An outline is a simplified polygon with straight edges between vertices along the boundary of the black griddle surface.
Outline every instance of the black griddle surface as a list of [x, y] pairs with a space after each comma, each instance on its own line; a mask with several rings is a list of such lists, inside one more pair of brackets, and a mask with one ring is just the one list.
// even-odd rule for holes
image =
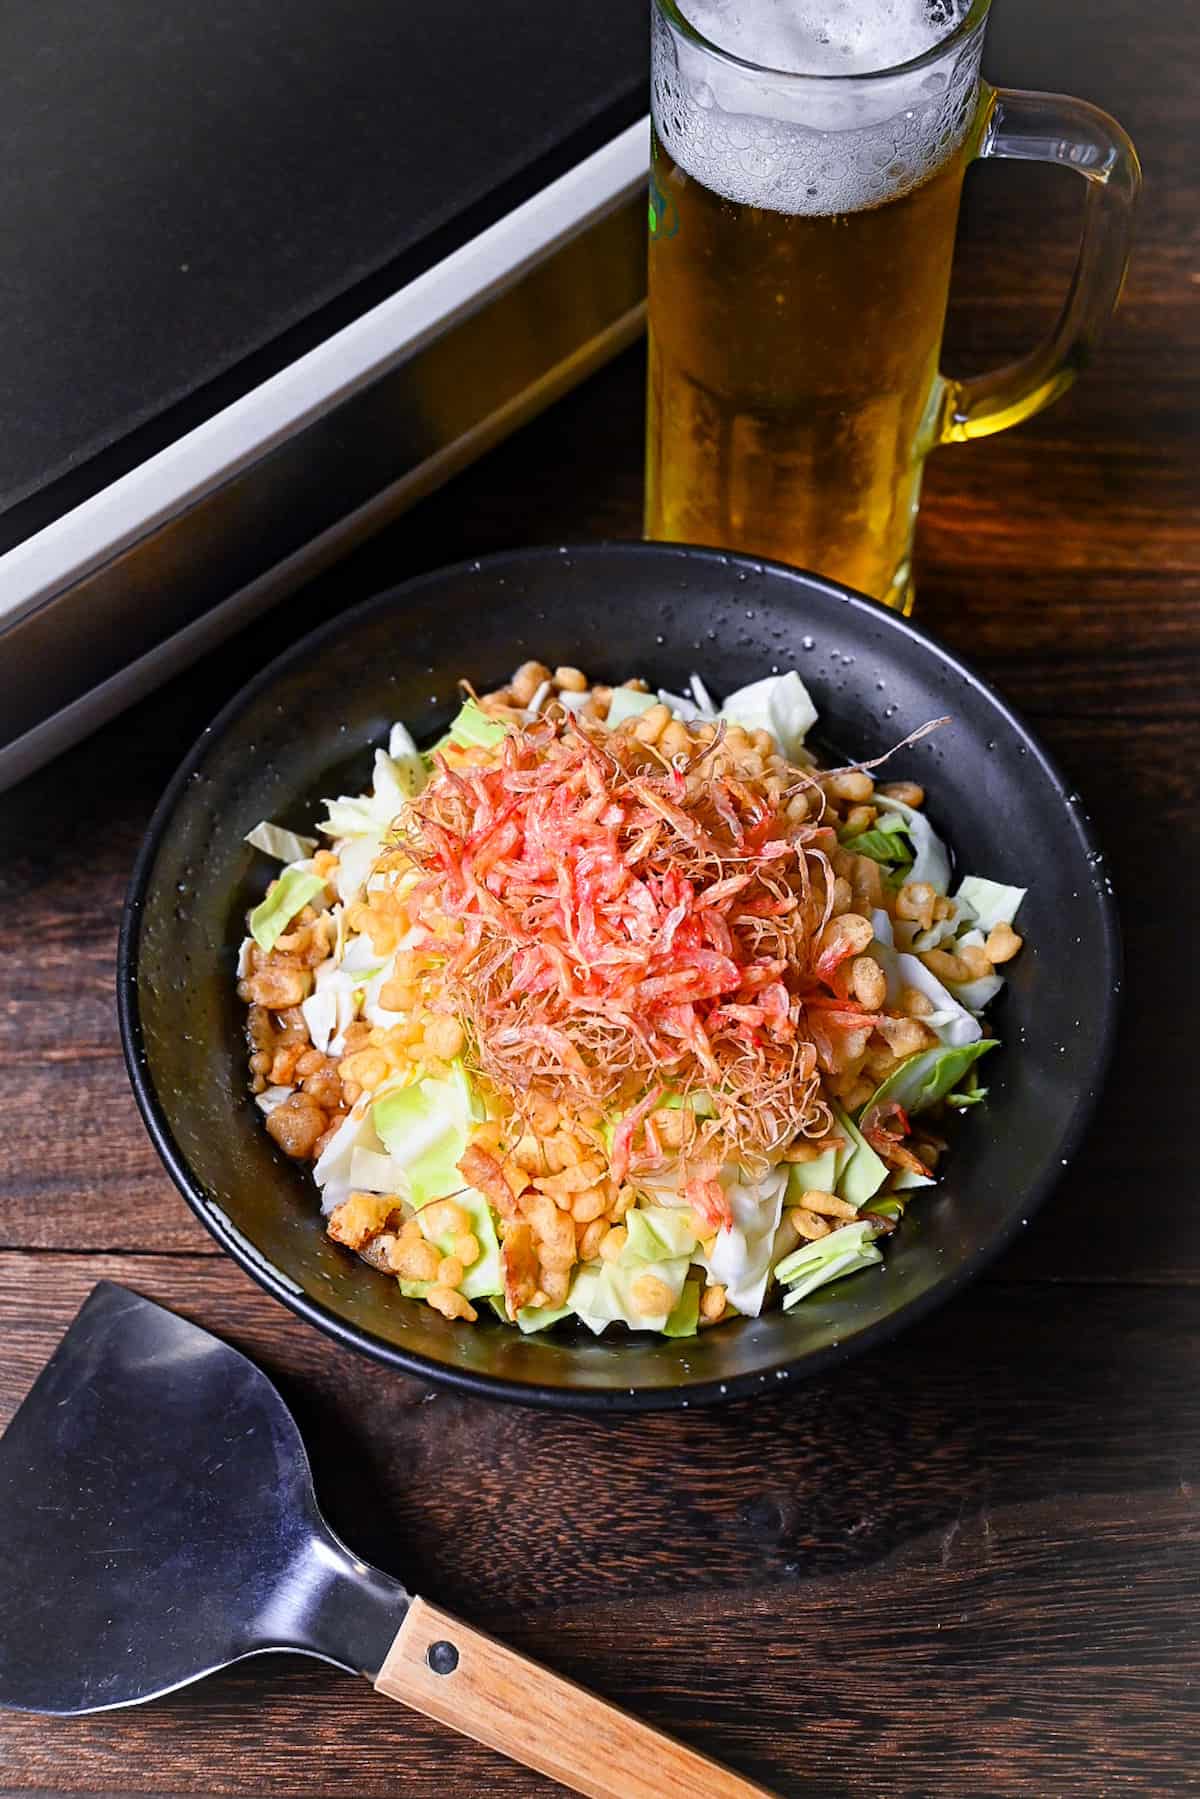
[[567, 9], [556, 0], [93, 0], [12, 0], [0, 10], [0, 310], [0, 550], [217, 409], [454, 248], [641, 115], [646, 103], [646, 0]]

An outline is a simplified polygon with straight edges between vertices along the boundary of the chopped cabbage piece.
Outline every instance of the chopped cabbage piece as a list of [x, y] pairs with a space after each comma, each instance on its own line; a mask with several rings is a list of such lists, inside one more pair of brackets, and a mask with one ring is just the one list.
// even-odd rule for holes
[[327, 1215], [346, 1199], [354, 1188], [351, 1172], [355, 1152], [362, 1149], [382, 1153], [383, 1146], [374, 1127], [370, 1104], [360, 1099], [331, 1137], [313, 1168], [313, 1177], [321, 1192], [323, 1212]]
[[770, 676], [737, 690], [726, 698], [719, 716], [748, 730], [765, 729], [774, 738], [784, 756], [793, 761], [803, 747], [806, 735], [817, 719], [817, 710], [798, 673], [791, 670], [783, 674]]
[[426, 779], [426, 772], [418, 754], [416, 771], [408, 759], [396, 760], [381, 749], [375, 752], [373, 787], [373, 801], [379, 817], [390, 824], [401, 811], [407, 802], [419, 792]]
[[907, 986], [922, 992], [932, 1003], [934, 1011], [922, 1020], [947, 1045], [959, 1048], [982, 1037], [982, 1028], [978, 1021], [951, 991], [941, 983], [916, 955], [894, 950], [892, 923], [887, 914], [879, 909], [871, 915], [876, 938], [869, 951], [883, 968], [888, 981], [888, 1004], [893, 1007], [898, 1006], [901, 989]]
[[951, 909], [946, 919], [936, 920], [928, 930], [914, 931], [908, 947], [915, 951], [923, 952], [944, 944], [948, 948], [954, 948], [947, 940], [957, 937], [964, 927], [974, 924], [974, 911], [959, 895], [949, 901]]
[[655, 695], [626, 687], [618, 687], [613, 689], [609, 710], [605, 722], [609, 729], [615, 729], [629, 719], [648, 711], [658, 702]]
[[980, 876], [968, 875], [961, 881], [956, 898], [965, 901], [971, 909], [980, 929], [986, 936], [997, 923], [1012, 924], [1028, 889], [998, 883]]
[[303, 836], [263, 820], [246, 835], [243, 841], [285, 864], [299, 862], [312, 856], [317, 846], [317, 839]]
[[250, 914], [249, 923], [251, 935], [262, 950], [270, 951], [295, 915], [325, 889], [323, 878], [297, 865], [285, 869], [270, 892]]
[[887, 820], [890, 828], [886, 829], [879, 826], [841, 838], [842, 846], [852, 853], [868, 857], [886, 867], [891, 865], [897, 872], [897, 878], [910, 879], [914, 851], [909, 839], [907, 822], [898, 818]]
[[417, 1209], [433, 1200], [456, 1193], [466, 1185], [456, 1166], [467, 1147], [477, 1107], [462, 1064], [455, 1064], [448, 1078], [426, 1077], [404, 1087], [391, 1089], [375, 1099], [371, 1111], [377, 1135], [404, 1176], [404, 1194]]
[[[885, 1194], [874, 1200], [864, 1210], [864, 1216], [897, 1220], [904, 1216], [906, 1202], [890, 1194]], [[914, 1177], [914, 1184], [936, 1184], [925, 1181], [924, 1177]]]
[[383, 833], [373, 831], [367, 834], [352, 836], [338, 842], [338, 866], [334, 876], [335, 886], [343, 905], [349, 905], [361, 894], [383, 850]]
[[902, 1192], [912, 1189], [937, 1185], [934, 1177], [918, 1174], [915, 1170], [903, 1169], [893, 1174], [892, 1190]]
[[538, 717], [544, 705], [554, 692], [553, 680], [546, 679], [539, 685], [524, 712], [525, 721], [531, 722]]
[[[408, 764], [415, 760], [420, 763], [420, 752], [416, 743], [411, 734], [403, 723], [397, 722], [392, 725], [389, 735], [387, 750], [388, 756], [395, 762]], [[423, 785], [426, 777], [423, 767], [413, 769], [412, 774], [413, 779]]]
[[945, 1097], [948, 1105], [960, 1110], [968, 1108], [983, 1101], [986, 1097], [989, 1090], [979, 1084], [979, 1070], [977, 1062], [969, 1071], [961, 1089], [947, 1093]]
[[710, 718], [715, 718], [717, 710], [715, 703], [700, 675], [694, 671], [690, 676], [689, 683], [695, 704], [703, 714]]
[[467, 699], [449, 728], [449, 738], [456, 745], [462, 747], [491, 747], [500, 742], [507, 734], [507, 726], [502, 722], [489, 718], [475, 702]]
[[[871, 915], [876, 938], [869, 951], [884, 969], [888, 983], [888, 1004], [897, 1007], [902, 986], [911, 986], [924, 993], [936, 1009], [923, 1020], [945, 1044], [956, 1047], [975, 1041], [982, 1035], [982, 1028], [961, 999], [969, 993], [969, 984], [952, 992], [938, 980], [919, 958], [907, 952], [897, 953], [894, 948], [893, 922], [885, 911], [877, 910]], [[988, 989], [988, 982], [975, 984], [980, 989]]]
[[880, 802], [884, 809], [876, 824], [875, 829], [887, 831], [894, 813], [906, 822], [914, 851], [913, 865], [905, 876], [905, 881], [929, 883], [939, 895], [947, 895], [950, 877], [950, 860], [948, 852], [922, 812], [896, 799], [886, 797]]
[[404, 1191], [404, 1183], [401, 1172], [388, 1153], [356, 1146], [352, 1148], [349, 1169], [350, 1184], [353, 1190], [400, 1197]]
[[776, 1277], [789, 1289], [783, 1301], [784, 1310], [789, 1309], [818, 1288], [848, 1274], [882, 1261], [883, 1257], [874, 1241], [879, 1229], [877, 1224], [865, 1219], [842, 1227], [818, 1241], [805, 1243], [780, 1262], [775, 1270]]
[[660, 688], [657, 694], [658, 702], [667, 706], [674, 716], [687, 723], [706, 721], [715, 718], [715, 714], [708, 713], [692, 698], [686, 695], [679, 695]]
[[863, 1108], [859, 1118], [867, 1118], [881, 1106], [897, 1102], [910, 1117], [933, 1105], [950, 1093], [976, 1061], [999, 1043], [997, 1039], [981, 1039], [967, 1045], [924, 1050], [906, 1058], [879, 1086]]
[[624, 1221], [627, 1233], [627, 1240], [619, 1259], [623, 1265], [692, 1256], [697, 1246], [697, 1240], [689, 1211], [659, 1206], [635, 1208], [627, 1213]]
[[325, 1054], [336, 1053], [335, 1047], [357, 1015], [362, 981], [344, 967], [330, 961], [319, 966], [316, 971], [314, 992], [300, 1004], [313, 1046]]
[[[371, 864], [378, 858], [384, 837], [407, 801], [420, 791], [427, 777], [424, 763], [407, 733], [404, 742], [396, 735], [405, 728], [398, 724], [392, 728], [391, 740], [404, 752], [396, 757], [381, 749], [375, 751], [371, 794], [344, 796], [325, 801], [326, 817], [317, 827], [324, 835], [337, 839], [371, 839], [375, 846], [369, 857]], [[366, 879], [368, 868], [362, 872], [359, 888]], [[345, 862], [345, 848], [339, 850], [339, 858]]]
[[[518, 1311], [515, 1321], [523, 1334], [530, 1334], [548, 1328], [562, 1319], [572, 1315], [572, 1309], [569, 1305], [560, 1307], [525, 1307]], [[502, 1303], [496, 1306], [497, 1314], [505, 1324], [510, 1321]]]
[[725, 1287], [728, 1301], [741, 1315], [757, 1316], [761, 1311], [770, 1274], [775, 1240], [781, 1218], [788, 1177], [787, 1165], [780, 1165], [757, 1183], [745, 1183], [723, 1170], [721, 1180], [732, 1214], [732, 1223], [717, 1234], [713, 1243], [697, 1257], [713, 1282]]
[[[479, 1244], [480, 1254], [477, 1260], [466, 1269], [458, 1290], [469, 1300], [499, 1295], [504, 1291], [499, 1242], [491, 1209], [484, 1195], [468, 1187], [454, 1193], [454, 1203], [468, 1213], [470, 1220], [469, 1228]], [[417, 1217], [424, 1235], [445, 1257], [453, 1253], [455, 1235], [451, 1232], [434, 1233], [427, 1225], [427, 1212], [418, 1209]]]
[[[575, 1275], [568, 1294], [568, 1306], [595, 1334], [600, 1335], [609, 1323], [622, 1322], [633, 1329], [662, 1332], [680, 1299], [690, 1262], [687, 1256], [651, 1262], [595, 1262], [584, 1265]], [[658, 1312], [646, 1314], [636, 1300], [644, 1297], [645, 1290], [637, 1285], [648, 1277], [655, 1279], [669, 1298], [669, 1304]]]
[[919, 958], [911, 954], [901, 952], [896, 959], [898, 985], [913, 987], [925, 994], [934, 1006], [934, 1011], [922, 1020], [947, 1046], [959, 1048], [981, 1039], [982, 1029], [977, 1018], [939, 981]]
[[716, 1109], [710, 1094], [697, 1088], [685, 1095], [674, 1092], [663, 1097], [659, 1102], [660, 1108], [670, 1110], [690, 1109], [696, 1116], [707, 1117], [714, 1116]]
[[828, 1149], [813, 1161], [789, 1164], [787, 1199], [788, 1204], [802, 1204], [806, 1192], [835, 1192], [839, 1168], [848, 1161], [852, 1150], [848, 1145], [844, 1150]]
[[289, 1086], [272, 1086], [255, 1096], [255, 1104], [267, 1117], [279, 1105], [293, 1093], [293, 1088]]
[[679, 1299], [663, 1327], [663, 1335], [669, 1337], [685, 1337], [697, 1334], [699, 1317], [700, 1284], [693, 1280], [686, 1280]]
[[886, 1180], [889, 1172], [886, 1165], [866, 1141], [857, 1126], [841, 1108], [834, 1106], [834, 1116], [838, 1129], [849, 1141], [853, 1147], [838, 1172], [836, 1193], [858, 1210], [873, 1197]]
[[960, 1004], [973, 1014], [979, 1014], [988, 1006], [1005, 985], [1004, 977], [995, 974], [962, 983], [952, 983], [949, 989]]

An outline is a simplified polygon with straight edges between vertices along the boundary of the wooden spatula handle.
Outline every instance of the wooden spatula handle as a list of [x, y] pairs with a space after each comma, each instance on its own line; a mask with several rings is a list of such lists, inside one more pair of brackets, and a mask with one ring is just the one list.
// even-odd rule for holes
[[770, 1799], [770, 1794], [418, 1598], [413, 1601], [375, 1683], [376, 1690], [413, 1708], [592, 1799]]

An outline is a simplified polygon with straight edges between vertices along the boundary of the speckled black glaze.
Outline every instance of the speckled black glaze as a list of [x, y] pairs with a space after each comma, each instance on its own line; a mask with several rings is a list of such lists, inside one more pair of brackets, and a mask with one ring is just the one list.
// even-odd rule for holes
[[[285, 653], [226, 708], [193, 749], [158, 807], [133, 875], [119, 947], [118, 991], [126, 1059], [143, 1118], [179, 1189], [208, 1229], [264, 1288], [330, 1335], [402, 1370], [491, 1397], [578, 1408], [630, 1409], [694, 1404], [771, 1389], [880, 1342], [964, 1285], [1018, 1232], [1061, 1173], [1085, 1128], [1104, 1074], [1115, 1026], [1120, 969], [1117, 915], [1086, 817], [1036, 740], [987, 685], [911, 623], [830, 583], [787, 568], [680, 546], [617, 544], [512, 553], [423, 576], [348, 612]], [[870, 1271], [801, 1305], [679, 1341], [559, 1329], [527, 1338], [486, 1319], [470, 1328], [448, 1323], [326, 1239], [309, 1174], [276, 1153], [247, 1092], [235, 959], [246, 909], [259, 895], [272, 866], [241, 839], [261, 817], [310, 831], [320, 797], [367, 784], [373, 749], [398, 717], [422, 740], [445, 727], [462, 675], [487, 690], [528, 656], [582, 666], [593, 678], [619, 680], [634, 672], [677, 688], [695, 668], [718, 695], [776, 668], [798, 666], [820, 709], [822, 738], [848, 757], [876, 755], [928, 718], [950, 713], [954, 724], [899, 755], [888, 773], [927, 785], [929, 814], [951, 843], [961, 869], [1032, 886], [1019, 921], [1027, 942], [993, 1018], [1006, 1046], [987, 1061], [988, 1102], [957, 1121], [942, 1184], [914, 1204], [880, 1271]]]

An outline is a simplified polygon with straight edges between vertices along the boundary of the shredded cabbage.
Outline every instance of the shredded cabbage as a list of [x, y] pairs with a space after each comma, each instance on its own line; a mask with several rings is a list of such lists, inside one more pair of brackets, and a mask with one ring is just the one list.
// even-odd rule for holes
[[847, 1138], [853, 1147], [848, 1157], [838, 1172], [836, 1192], [857, 1210], [868, 1202], [888, 1178], [888, 1168], [863, 1137], [857, 1126], [841, 1108], [834, 1106], [833, 1111], [838, 1130]]
[[982, 1029], [977, 1019], [937, 978], [916, 955], [894, 950], [891, 921], [884, 911], [876, 911], [871, 915], [876, 938], [869, 951], [884, 969], [888, 984], [888, 1004], [897, 1006], [902, 987], [911, 987], [923, 993], [933, 1005], [934, 1011], [922, 1020], [947, 1045], [958, 1048], [982, 1037]]
[[301, 1002], [301, 1008], [313, 1046], [325, 1054], [337, 1053], [335, 1046], [340, 1044], [346, 1030], [357, 1016], [362, 979], [332, 960], [319, 966], [316, 971], [314, 992]]
[[[568, 1293], [568, 1306], [594, 1334], [600, 1335], [609, 1323], [622, 1322], [633, 1329], [662, 1332], [680, 1299], [690, 1262], [687, 1256], [651, 1262], [637, 1260], [589, 1263], [578, 1269]], [[655, 1277], [669, 1294], [670, 1304], [659, 1313], [647, 1315], [635, 1304], [634, 1285], [645, 1276]]]
[[879, 1226], [867, 1219], [840, 1227], [819, 1241], [805, 1243], [782, 1260], [775, 1269], [776, 1276], [789, 1290], [783, 1300], [784, 1310], [789, 1309], [818, 1288], [848, 1274], [882, 1261], [883, 1256], [874, 1242]]
[[613, 691], [608, 713], [605, 722], [609, 729], [614, 729], [628, 720], [645, 712], [658, 703], [654, 695], [625, 687], [617, 687]]
[[300, 862], [312, 856], [317, 846], [317, 840], [297, 834], [267, 821], [261, 821], [246, 835], [243, 841], [285, 864]]
[[947, 895], [950, 877], [950, 860], [948, 852], [922, 812], [896, 799], [884, 797], [881, 802], [883, 811], [874, 828], [884, 831], [891, 829], [891, 818], [894, 813], [906, 822], [914, 851], [913, 865], [905, 877], [906, 881], [929, 883], [939, 895]]
[[403, 1193], [416, 1209], [433, 1200], [457, 1193], [465, 1184], [456, 1166], [466, 1150], [478, 1108], [464, 1068], [456, 1062], [447, 1078], [425, 1077], [407, 1086], [390, 1089], [375, 1099], [372, 1107], [373, 1127], [404, 1178]]
[[702, 679], [698, 673], [694, 672], [689, 677], [689, 684], [695, 703], [702, 713], [710, 717], [715, 717], [717, 710], [715, 703]]
[[817, 719], [817, 710], [798, 673], [793, 669], [783, 674], [770, 676], [737, 690], [726, 698], [719, 716], [748, 730], [765, 729], [774, 738], [784, 756], [794, 761], [803, 748], [806, 735]]
[[860, 1118], [867, 1117], [882, 1105], [898, 1103], [910, 1117], [932, 1106], [951, 1092], [975, 1062], [999, 1043], [997, 1039], [981, 1039], [968, 1045], [924, 1050], [906, 1058], [880, 1085], [860, 1112]]
[[841, 839], [844, 847], [852, 853], [865, 856], [885, 866], [891, 866], [897, 870], [897, 879], [910, 879], [914, 850], [909, 840], [909, 828], [905, 820], [892, 816], [886, 822], [888, 829], [880, 825]]
[[1027, 889], [995, 882], [981, 876], [967, 875], [961, 881], [956, 898], [966, 902], [985, 937], [997, 923], [1013, 923], [1020, 906], [1027, 893]]
[[502, 722], [489, 718], [473, 700], [466, 700], [450, 727], [448, 735], [451, 741], [460, 747], [490, 747], [500, 742], [507, 733], [507, 726]]
[[733, 1220], [697, 1258], [714, 1283], [725, 1287], [728, 1301], [742, 1315], [757, 1316], [762, 1309], [788, 1181], [787, 1166], [780, 1166], [757, 1183], [747, 1185], [726, 1171], [721, 1178]]
[[267, 1116], [290, 1095], [294, 1089], [289, 1086], [272, 1086], [255, 1096], [255, 1105]]
[[265, 951], [270, 951], [295, 915], [325, 889], [324, 879], [298, 864], [285, 869], [270, 892], [249, 915], [250, 932], [256, 943]]
[[628, 1212], [624, 1221], [627, 1233], [627, 1240], [620, 1259], [624, 1265], [692, 1256], [697, 1246], [697, 1240], [689, 1211], [659, 1206], [655, 1207], [637, 1207]]
[[944, 944], [953, 949], [947, 940], [957, 937], [963, 926], [974, 923], [974, 914], [968, 903], [962, 900], [960, 895], [949, 901], [951, 911], [945, 919], [935, 921], [928, 930], [914, 932], [908, 947], [915, 951], [923, 952]]
[[[472, 1188], [465, 1188], [453, 1195], [454, 1203], [469, 1215], [471, 1233], [475, 1235], [480, 1248], [480, 1256], [465, 1272], [458, 1289], [469, 1300], [497, 1296], [504, 1292], [499, 1243], [491, 1210], [485, 1197]], [[416, 1215], [426, 1240], [434, 1244], [443, 1257], [453, 1254], [454, 1232], [435, 1233], [428, 1225], [426, 1212], [418, 1210]], [[401, 1291], [408, 1297], [425, 1297], [433, 1283], [400, 1280]]]
[[685, 1281], [680, 1297], [662, 1329], [662, 1334], [667, 1337], [685, 1337], [697, 1334], [699, 1318], [700, 1284], [690, 1279]]
[[835, 1192], [838, 1173], [852, 1152], [848, 1144], [844, 1150], [828, 1149], [811, 1162], [789, 1164], [788, 1187], [788, 1204], [802, 1204], [805, 1192]]
[[[562, 1319], [572, 1315], [572, 1309], [569, 1305], [560, 1307], [522, 1308], [516, 1315], [515, 1321], [523, 1334], [530, 1334], [548, 1328]], [[502, 1303], [495, 1306], [497, 1314], [505, 1324], [510, 1321]]]
[[352, 1147], [349, 1166], [349, 1179], [353, 1190], [401, 1197], [404, 1191], [404, 1182], [402, 1172], [388, 1153], [357, 1146]]
[[382, 1153], [383, 1146], [374, 1127], [370, 1105], [364, 1100], [359, 1100], [326, 1145], [313, 1170], [313, 1177], [321, 1192], [323, 1212], [327, 1215], [346, 1199], [355, 1186], [351, 1172], [355, 1151], [366, 1150]]

